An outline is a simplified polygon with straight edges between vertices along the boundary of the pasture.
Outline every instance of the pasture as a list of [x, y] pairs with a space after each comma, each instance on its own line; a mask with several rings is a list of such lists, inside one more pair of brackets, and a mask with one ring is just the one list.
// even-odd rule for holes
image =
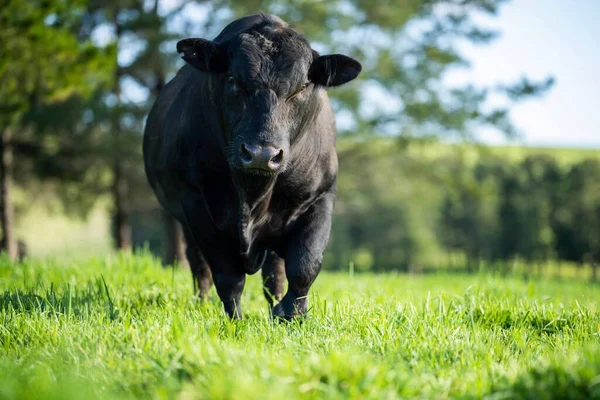
[[517, 277], [435, 274], [418, 276], [382, 274], [321, 273], [311, 293], [309, 315], [303, 322], [279, 323], [271, 321], [257, 274], [248, 278], [243, 298], [245, 317], [242, 321], [228, 321], [213, 290], [207, 304], [193, 299], [189, 271], [164, 269], [149, 254], [119, 255], [83, 261], [32, 261], [14, 266], [4, 259], [0, 263], [0, 399], [73, 398], [182, 398], [230, 399], [361, 398], [600, 398], [600, 286], [581, 280], [525, 279]]

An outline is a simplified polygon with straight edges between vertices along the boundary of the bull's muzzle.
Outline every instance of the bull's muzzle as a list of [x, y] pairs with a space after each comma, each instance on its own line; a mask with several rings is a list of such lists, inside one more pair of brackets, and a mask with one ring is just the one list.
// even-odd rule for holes
[[242, 143], [240, 147], [239, 155], [242, 165], [245, 170], [260, 170], [273, 173], [278, 171], [283, 164], [283, 149], [271, 146], [249, 145], [251, 144]]

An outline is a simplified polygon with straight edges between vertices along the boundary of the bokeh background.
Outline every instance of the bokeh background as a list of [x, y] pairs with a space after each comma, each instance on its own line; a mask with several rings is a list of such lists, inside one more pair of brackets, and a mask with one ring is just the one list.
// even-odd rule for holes
[[361, 60], [365, 70], [355, 82], [330, 91], [337, 115], [340, 174], [332, 235], [323, 266], [329, 270], [423, 272], [438, 270], [517, 272], [527, 274], [578, 274], [596, 280], [596, 263], [600, 261], [600, 96], [600, 56], [595, 52], [600, 4], [594, 1], [484, 0], [354, 0], [226, 1], [128, 0], [121, 1], [5, 0], [0, 7], [0, 208], [4, 257], [75, 259], [146, 248], [164, 260], [165, 265], [184, 264], [180, 227], [159, 208], [145, 180], [141, 155], [141, 140], [146, 116], [156, 96], [183, 64], [175, 50], [176, 41], [188, 37], [213, 38], [232, 19], [261, 10], [281, 16], [308, 37], [319, 53], [345, 53]]

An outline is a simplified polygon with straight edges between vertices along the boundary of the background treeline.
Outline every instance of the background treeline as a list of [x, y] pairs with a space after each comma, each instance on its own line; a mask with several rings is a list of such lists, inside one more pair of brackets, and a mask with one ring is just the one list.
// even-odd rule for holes
[[[505, 262], [519, 258], [534, 261], [561, 259], [588, 263], [598, 258], [598, 214], [597, 161], [558, 163], [550, 156], [507, 162], [505, 155], [479, 151], [475, 162], [469, 146], [438, 144], [475, 142], [482, 128], [513, 137], [518, 134], [510, 119], [510, 108], [516, 102], [544, 94], [554, 84], [551, 77], [534, 82], [524, 77], [514, 82], [490, 82], [490, 87], [447, 83], [447, 73], [469, 67], [460, 46], [486, 46], [500, 34], [480, 23], [495, 15], [507, 0], [474, 0], [458, 2], [443, 0], [380, 1], [348, 0], [315, 1], [311, 0], [192, 1], [188, 0], [5, 0], [0, 10], [0, 205], [1, 247], [12, 260], [28, 246], [35, 251], [45, 242], [71, 248], [78, 242], [84, 253], [105, 252], [109, 246], [97, 246], [100, 236], [110, 236], [110, 247], [121, 251], [147, 245], [170, 263], [183, 257], [180, 227], [157, 206], [143, 172], [141, 141], [146, 115], [160, 91], [183, 64], [175, 50], [177, 40], [188, 37], [212, 38], [234, 18], [261, 10], [281, 16], [309, 38], [314, 48], [323, 53], [345, 53], [362, 61], [363, 71], [355, 82], [329, 92], [338, 120], [341, 169], [332, 238], [324, 265], [328, 268], [416, 271], [453, 264], [474, 270], [480, 261]], [[90, 220], [91, 235], [74, 234], [68, 224], [50, 223], [43, 215], [49, 209], [59, 215]]]
[[440, 267], [477, 271], [484, 267], [510, 271], [514, 262], [521, 260], [532, 266], [541, 266], [553, 260], [561, 260], [590, 265], [600, 259], [600, 152], [555, 149], [525, 150], [510, 147], [490, 149], [461, 145], [404, 144], [394, 140], [381, 139], [367, 142], [342, 142], [340, 146], [341, 172], [332, 239], [326, 259], [326, 267], [347, 269], [351, 262], [356, 270], [398, 271], [418, 271]]

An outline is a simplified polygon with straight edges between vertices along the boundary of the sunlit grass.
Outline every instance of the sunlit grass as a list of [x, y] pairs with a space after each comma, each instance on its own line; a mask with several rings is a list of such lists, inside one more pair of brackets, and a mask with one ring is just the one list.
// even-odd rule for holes
[[[426, 140], [422, 142], [416, 141], [410, 142], [409, 146], [403, 148], [408, 156], [414, 156], [426, 160], [439, 160], [451, 155], [461, 154], [468, 165], [474, 165], [480, 158], [492, 156], [499, 157], [509, 163], [517, 163], [530, 156], [551, 155], [561, 166], [566, 167], [588, 159], [600, 159], [600, 150], [592, 148], [560, 148], [523, 146], [518, 144], [502, 146], [487, 146], [475, 143], [445, 143]], [[393, 137], [384, 137], [374, 138], [370, 137], [368, 143], [370, 151], [380, 151], [389, 148], [389, 144], [398, 143], [398, 139]], [[341, 137], [337, 143], [338, 152], [342, 152], [348, 148], [355, 145], [357, 138], [353, 137]], [[364, 137], [357, 139], [364, 141]]]
[[401, 397], [600, 398], [600, 288], [582, 280], [529, 280], [482, 275], [429, 275], [421, 276], [324, 273], [318, 279], [312, 292], [309, 316], [301, 323], [272, 323], [256, 276], [249, 277], [243, 300], [245, 319], [236, 323], [225, 318], [214, 290], [207, 305], [193, 299], [188, 271], [165, 270], [150, 255], [119, 255], [66, 265], [38, 260], [15, 266], [1, 260], [0, 275], [0, 398], [221, 398], [396, 398]]
[[112, 249], [110, 234], [110, 217], [106, 207], [100, 202], [90, 213], [86, 218], [69, 217], [60, 212], [52, 212], [39, 205], [28, 209], [26, 213], [19, 214], [17, 236], [27, 244], [29, 257], [39, 259], [44, 259], [49, 257], [59, 260], [86, 260], [93, 256], [111, 253]]

